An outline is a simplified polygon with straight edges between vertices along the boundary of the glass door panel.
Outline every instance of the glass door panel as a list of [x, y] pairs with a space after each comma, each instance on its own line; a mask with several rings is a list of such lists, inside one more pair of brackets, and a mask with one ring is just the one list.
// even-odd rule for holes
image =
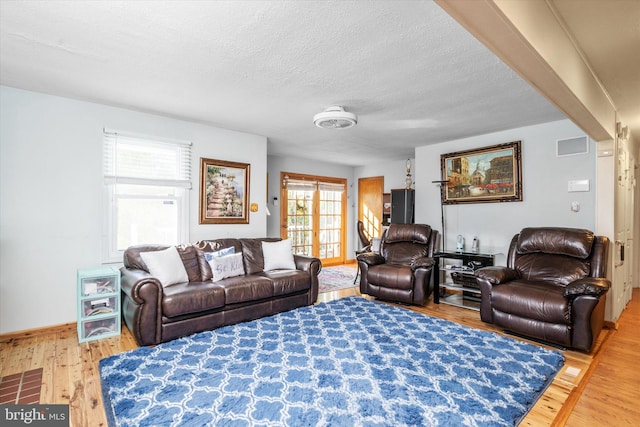
[[342, 253], [342, 241], [341, 237], [342, 231], [342, 191], [329, 191], [323, 190], [319, 192], [319, 204], [320, 208], [319, 215], [319, 240], [320, 250], [319, 257], [327, 262], [340, 262]]
[[292, 241], [293, 253], [299, 255], [312, 256], [313, 252], [313, 200], [314, 192], [302, 190], [287, 190], [287, 237]]

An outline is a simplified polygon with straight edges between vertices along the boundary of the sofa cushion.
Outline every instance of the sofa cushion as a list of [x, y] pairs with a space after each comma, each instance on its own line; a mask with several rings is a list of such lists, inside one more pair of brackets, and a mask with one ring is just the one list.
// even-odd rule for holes
[[553, 227], [539, 227], [537, 228], [524, 228], [519, 234], [517, 244], [517, 251], [519, 254], [543, 252], [541, 253], [564, 255], [582, 259], [587, 259], [590, 255], [595, 238], [594, 233], [588, 230], [580, 229]]
[[423, 245], [416, 244], [409, 242], [398, 242], [390, 245], [386, 245], [384, 255], [388, 264], [405, 265], [410, 265], [415, 260], [419, 258], [428, 256], [428, 248]]
[[200, 282], [182, 283], [169, 286], [163, 289], [162, 308], [162, 315], [168, 317], [172, 317], [186, 315], [220, 308], [225, 305], [225, 294], [223, 289], [210, 281], [205, 282]]
[[201, 274], [201, 281], [206, 281], [211, 280], [212, 274], [210, 266], [206, 258], [206, 251], [201, 248], [196, 246], [195, 248], [198, 255], [198, 260], [200, 268]]
[[526, 319], [534, 319], [541, 322], [570, 325], [571, 321], [569, 300], [563, 296], [564, 287], [560, 286], [555, 286], [544, 283], [529, 282], [516, 280], [511, 282], [493, 287], [491, 291], [491, 301], [493, 310], [509, 314]]
[[295, 270], [296, 268], [295, 262], [293, 257], [291, 241], [288, 239], [287, 239], [276, 242], [262, 242], [262, 250], [264, 262], [263, 271], [269, 271], [283, 269]]
[[199, 281], [201, 280], [201, 272], [198, 260], [198, 255], [196, 249], [191, 245], [177, 245], [177, 249], [186, 271], [190, 282]]
[[387, 230], [383, 237], [384, 242], [386, 243], [409, 242], [421, 244], [425, 245], [429, 243], [431, 232], [431, 226], [424, 224], [392, 224]]
[[515, 261], [514, 266], [523, 280], [546, 282], [564, 286], [575, 281], [589, 276], [590, 270], [590, 263], [586, 260], [579, 259], [572, 257], [561, 255], [553, 255], [541, 253], [532, 253], [519, 256]]
[[181, 258], [176, 247], [172, 246], [164, 250], [148, 252], [141, 252], [140, 255], [148, 268], [148, 272], [160, 281], [163, 286], [169, 286], [177, 283], [188, 282], [189, 278]]
[[212, 281], [216, 282], [228, 277], [233, 277], [245, 274], [243, 260], [243, 255], [241, 251], [240, 253], [235, 253], [223, 256], [211, 256], [208, 260], [212, 273]]
[[414, 277], [412, 269], [409, 265], [404, 266], [385, 264], [378, 264], [380, 265], [369, 266], [367, 274], [367, 280], [371, 285], [382, 286], [388, 288], [392, 288], [406, 290], [412, 290]]
[[264, 271], [264, 262], [262, 248], [262, 242], [276, 242], [282, 240], [279, 238], [247, 238], [245, 239], [239, 239], [242, 246], [242, 251], [244, 255], [245, 271], [246, 275], [250, 275]]
[[256, 275], [245, 275], [227, 278], [213, 284], [220, 286], [224, 291], [226, 304], [232, 304], [243, 303], [265, 299], [273, 297], [273, 283], [269, 278]]
[[258, 274], [270, 279], [272, 283], [273, 291], [274, 296], [278, 296], [292, 294], [305, 291], [309, 289], [311, 285], [310, 276], [308, 272], [299, 270], [275, 270], [273, 271], [267, 271]]

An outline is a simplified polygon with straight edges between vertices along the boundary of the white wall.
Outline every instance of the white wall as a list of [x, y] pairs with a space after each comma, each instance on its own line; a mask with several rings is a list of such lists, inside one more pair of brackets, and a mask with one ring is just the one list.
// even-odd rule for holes
[[[76, 269], [100, 265], [103, 216], [102, 143], [102, 127], [161, 137], [193, 141], [192, 175], [193, 189], [190, 196], [190, 241], [222, 237], [254, 237], [266, 235], [265, 194], [267, 167], [267, 142], [265, 137], [231, 131], [179, 120], [10, 88], [1, 86], [0, 94], [0, 334], [75, 321], [76, 317]], [[198, 225], [199, 165], [201, 157], [250, 163], [250, 202], [259, 203], [259, 212], [250, 214], [250, 223], [239, 225]]]
[[[440, 179], [440, 154], [522, 140], [523, 202], [445, 205], [446, 248], [454, 248], [457, 234], [464, 235], [468, 249], [474, 236], [478, 236], [481, 252], [501, 253], [496, 258], [496, 264], [505, 266], [505, 260], [511, 238], [523, 228], [529, 226], [551, 226], [585, 228], [595, 231], [595, 164], [596, 152], [595, 143], [589, 140], [589, 154], [556, 157], [556, 140], [586, 135], [569, 120], [564, 120], [425, 146], [416, 149], [416, 222], [429, 224], [441, 231], [440, 192], [438, 185], [430, 182]], [[568, 180], [589, 179], [590, 192], [567, 192]], [[580, 212], [572, 212], [570, 204], [574, 201], [580, 202]]]
[[[357, 187], [358, 179], [367, 177], [382, 176], [384, 177], [384, 193], [389, 193], [393, 189], [401, 189], [405, 188], [406, 170], [406, 160], [391, 160], [383, 163], [379, 163], [358, 167], [355, 170], [356, 202], [357, 205]], [[412, 168], [411, 172], [413, 180], [415, 181], [415, 159], [411, 159]]]
[[[287, 172], [347, 179], [347, 216], [346, 220], [347, 230], [347, 236], [352, 236], [355, 231], [355, 221], [354, 207], [357, 202], [357, 189], [353, 177], [354, 167], [315, 160], [303, 159], [294, 157], [268, 156], [268, 206], [271, 214], [268, 218], [267, 235], [271, 237], [280, 237], [280, 190], [281, 186], [280, 177], [281, 172]], [[346, 259], [353, 259], [355, 248], [353, 239], [347, 237]], [[278, 198], [278, 206], [274, 205], [274, 197]]]

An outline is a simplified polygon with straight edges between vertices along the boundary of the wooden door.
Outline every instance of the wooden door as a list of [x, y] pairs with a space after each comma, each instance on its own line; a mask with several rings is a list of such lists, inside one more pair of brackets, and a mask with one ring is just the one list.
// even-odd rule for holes
[[363, 220], [365, 232], [370, 237], [379, 237], [382, 235], [383, 215], [383, 206], [384, 176], [361, 178], [358, 181], [358, 220]]

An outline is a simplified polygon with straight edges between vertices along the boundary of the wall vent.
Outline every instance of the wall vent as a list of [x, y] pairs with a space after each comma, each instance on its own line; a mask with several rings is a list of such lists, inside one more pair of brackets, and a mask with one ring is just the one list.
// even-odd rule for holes
[[579, 137], [570, 138], [559, 140], [557, 140], [556, 148], [558, 158], [559, 157], [572, 155], [587, 154], [589, 151], [588, 139], [587, 136], [581, 136]]

